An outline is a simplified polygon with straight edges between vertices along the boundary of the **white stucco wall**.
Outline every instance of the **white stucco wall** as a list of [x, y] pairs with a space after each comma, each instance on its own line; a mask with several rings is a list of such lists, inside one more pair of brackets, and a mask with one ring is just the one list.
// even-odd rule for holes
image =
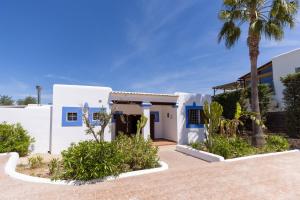
[[294, 73], [297, 67], [300, 67], [300, 48], [296, 50], [292, 51], [278, 56], [272, 59], [273, 71], [273, 76], [275, 92], [275, 98], [279, 104], [279, 108], [283, 109], [283, 93], [284, 87], [280, 80], [281, 77], [284, 77], [289, 74]]
[[[88, 103], [89, 107], [95, 107], [97, 108], [102, 107], [106, 108], [109, 113], [109, 107], [111, 88], [105, 87], [84, 86], [68, 85], [53, 85], [53, 116], [52, 139], [52, 153], [59, 153], [60, 151], [69, 147], [72, 142], [78, 142], [82, 140], [91, 139], [92, 137], [85, 134], [86, 127], [83, 122], [83, 126], [74, 126], [62, 127], [62, 107], [83, 107], [85, 103]], [[110, 125], [105, 131], [104, 139], [110, 141], [111, 137]]]
[[0, 108], [0, 122], [15, 123], [20, 123], [23, 127], [23, 128], [27, 130], [30, 135], [35, 138], [35, 142], [30, 149], [34, 151], [32, 152], [47, 153], [49, 150], [50, 124], [50, 116], [51, 106], [45, 105], [46, 106], [31, 105], [24, 108]]
[[178, 138], [177, 133], [178, 135], [177, 128], [177, 108], [172, 106], [164, 106], [160, 115], [160, 119], [162, 122], [162, 138], [178, 142], [177, 140]]
[[211, 99], [210, 95], [195, 94], [185, 93], [174, 93], [178, 95], [179, 95], [178, 101], [177, 116], [177, 121], [178, 139], [178, 143], [181, 144], [186, 144], [197, 141], [203, 141], [205, 138], [205, 129], [203, 128], [186, 128], [186, 114], [185, 107], [187, 106], [191, 106], [195, 102], [197, 106], [203, 106], [204, 102], [206, 101], [210, 102], [212, 100]]

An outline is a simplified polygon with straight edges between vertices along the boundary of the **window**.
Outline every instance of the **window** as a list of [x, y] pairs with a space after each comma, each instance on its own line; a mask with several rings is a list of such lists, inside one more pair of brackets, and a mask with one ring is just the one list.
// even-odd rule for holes
[[82, 116], [82, 108], [80, 107], [62, 107], [62, 127], [77, 126], [82, 126], [82, 121], [83, 123]]
[[299, 73], [300, 71], [300, 67], [297, 67], [295, 70], [296, 73]]
[[93, 121], [101, 120], [100, 119], [100, 113], [98, 111], [97, 113], [93, 113]]
[[204, 126], [204, 115], [202, 106], [196, 106], [195, 102], [194, 104], [193, 102], [193, 106], [186, 106], [186, 128], [203, 128]]
[[77, 121], [77, 113], [75, 112], [68, 112], [67, 115], [67, 120], [70, 121]]
[[88, 115], [89, 120], [90, 124], [94, 125], [95, 126], [99, 126], [100, 124], [100, 113], [102, 112], [106, 112], [106, 108], [102, 107], [103, 108], [91, 107], [93, 108], [89, 108]]
[[189, 109], [188, 112], [188, 118], [189, 124], [194, 124], [199, 125], [200, 123], [200, 109]]

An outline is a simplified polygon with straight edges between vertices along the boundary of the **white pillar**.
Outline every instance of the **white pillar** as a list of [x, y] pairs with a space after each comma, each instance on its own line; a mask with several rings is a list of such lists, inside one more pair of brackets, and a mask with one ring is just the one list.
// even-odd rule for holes
[[146, 139], [150, 138], [150, 108], [152, 104], [149, 102], [143, 102], [141, 105], [143, 114], [147, 119], [147, 121], [145, 127], [143, 129], [143, 133], [144, 139]]
[[[113, 120], [112, 118], [111, 120], [108, 126], [108, 136], [107, 140], [109, 141], [113, 141], [111, 140], [115, 139], [115, 123], [112, 123], [112, 119]], [[110, 100], [108, 108], [107, 113], [109, 113], [113, 111], [113, 109], [112, 109], [114, 104], [112, 100], [111, 102]], [[113, 119], [114, 116], [112, 116]]]

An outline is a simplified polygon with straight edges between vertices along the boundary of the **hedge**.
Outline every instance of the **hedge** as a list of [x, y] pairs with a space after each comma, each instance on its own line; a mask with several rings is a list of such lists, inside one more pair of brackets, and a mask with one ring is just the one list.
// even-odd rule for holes
[[283, 90], [284, 98], [283, 97], [286, 113], [286, 122], [288, 130], [288, 134], [291, 136], [300, 137], [300, 73], [294, 73], [280, 79], [285, 87], [284, 92]]

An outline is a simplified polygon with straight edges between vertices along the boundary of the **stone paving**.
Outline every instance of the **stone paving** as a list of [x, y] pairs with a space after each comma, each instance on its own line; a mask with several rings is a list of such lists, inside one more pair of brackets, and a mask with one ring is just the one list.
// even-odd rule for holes
[[222, 162], [216, 163], [208, 163], [181, 153], [174, 151], [174, 146], [165, 146], [160, 148], [159, 154], [161, 159], [169, 164], [169, 170], [162, 172], [100, 183], [91, 185], [75, 186], [67, 186], [44, 184], [29, 183], [13, 179], [4, 174], [4, 166], [8, 158], [7, 156], [0, 157], [0, 200], [15, 199], [29, 200], [52, 199], [58, 200], [63, 199], [126, 199], [134, 200], [145, 199], [207, 199], [212, 200], [217, 199], [224, 200], [229, 199], [274, 200], [300, 199], [300, 153], [291, 153], [282, 155], [245, 160], [227, 163]]

